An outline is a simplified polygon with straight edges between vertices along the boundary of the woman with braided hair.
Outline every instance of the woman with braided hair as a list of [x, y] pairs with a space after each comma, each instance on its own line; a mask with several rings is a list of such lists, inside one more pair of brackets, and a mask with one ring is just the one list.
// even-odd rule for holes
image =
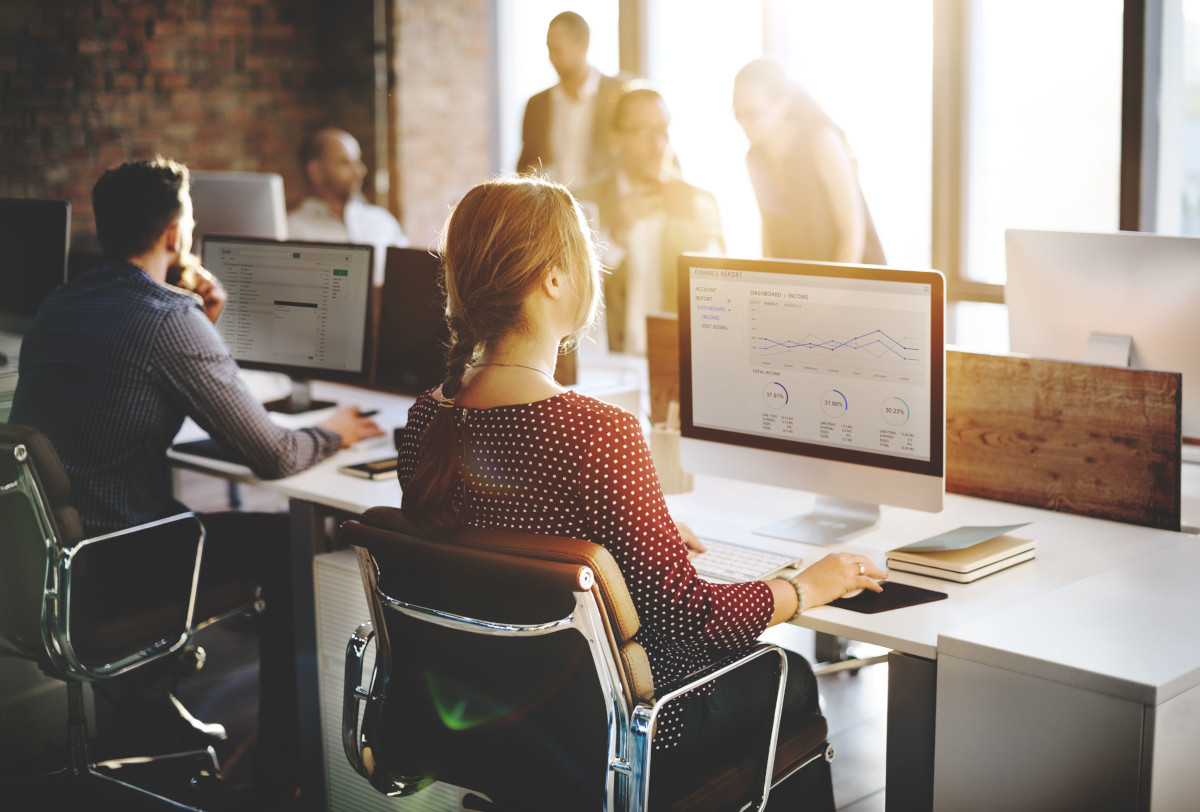
[[[833, 553], [793, 578], [720, 585], [700, 579], [688, 559], [688, 548], [703, 549], [688, 531], [686, 542], [668, 513], [640, 424], [630, 412], [557, 385], [553, 375], [560, 346], [593, 320], [600, 300], [599, 266], [583, 212], [566, 187], [534, 176], [490, 180], [471, 189], [451, 212], [442, 236], [443, 276], [452, 341], [444, 384], [421, 395], [413, 406], [398, 449], [404, 511], [427, 528], [458, 524], [584, 539], [606, 546], [622, 571], [642, 623], [637, 637], [647, 652], [656, 684], [671, 683], [712, 662], [718, 654], [751, 646], [765, 628], [861, 587], [878, 591], [886, 573], [862, 556]], [[737, 688], [724, 679], [710, 695], [684, 697], [661, 713], [655, 746], [672, 752], [655, 770], [678, 758], [685, 762], [707, 745], [721, 741], [744, 716]], [[811, 667], [798, 655], [790, 662], [787, 706], [816, 710], [818, 697]]]

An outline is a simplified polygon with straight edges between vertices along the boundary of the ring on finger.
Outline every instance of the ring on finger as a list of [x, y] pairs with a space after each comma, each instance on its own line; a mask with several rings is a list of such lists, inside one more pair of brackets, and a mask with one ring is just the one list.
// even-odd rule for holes
[[865, 575], [865, 567], [863, 562], [858, 562], [858, 572], [859, 576]]

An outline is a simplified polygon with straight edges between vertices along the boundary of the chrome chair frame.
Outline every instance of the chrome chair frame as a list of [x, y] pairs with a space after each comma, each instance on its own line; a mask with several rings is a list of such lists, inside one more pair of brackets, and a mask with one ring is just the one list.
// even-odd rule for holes
[[[760, 796], [744, 809], [762, 810], [772, 785], [772, 769], [782, 710], [787, 664], [783, 650], [774, 644], [760, 643], [747, 652], [731, 655], [675, 685], [659, 688], [652, 699], [628, 704], [622, 677], [605, 629], [600, 598], [592, 588], [594, 577], [589, 567], [581, 567], [573, 611], [560, 619], [540, 624], [510, 624], [451, 614], [437, 609], [411, 604], [384, 593], [379, 586], [379, 569], [367, 550], [356, 548], [367, 590], [385, 610], [395, 611], [428, 623], [481, 635], [529, 637], [572, 631], [585, 636], [603, 693], [609, 731], [605, 810], [647, 810], [649, 805], [653, 735], [658, 714], [665, 703], [766, 655], [779, 658], [779, 674]], [[390, 796], [412, 795], [429, 783], [418, 776], [409, 781], [377, 780], [368, 766], [359, 725], [360, 702], [386, 699], [381, 687], [388, 680], [379, 679], [381, 667], [387, 669], [388, 653], [378, 650], [369, 686], [362, 686], [365, 651], [375, 635], [372, 622], [361, 624], [350, 638], [346, 653], [342, 731], [343, 746], [350, 764], [380, 792]]]
[[[45, 565], [40, 611], [40, 645], [35, 646], [25, 636], [15, 637], [0, 632], [0, 653], [36, 661], [44, 672], [66, 682], [68, 706], [68, 774], [75, 777], [90, 777], [123, 787], [159, 801], [169, 808], [201, 811], [109, 774], [102, 769], [115, 770], [153, 760], [144, 758], [113, 759], [93, 765], [88, 754], [86, 718], [84, 712], [83, 684], [117, 676], [176, 651], [189, 641], [204, 543], [204, 526], [191, 511], [123, 530], [70, 543], [60, 538], [37, 477], [30, 464], [28, 447], [18, 442], [11, 447], [17, 473], [16, 480], [0, 484], [0, 496], [23, 498], [28, 504], [45, 547]], [[109, 662], [89, 665], [78, 653], [72, 629], [72, 585], [76, 561], [93, 547], [125, 537], [135, 537], [178, 522], [196, 525], [197, 543], [184, 621], [178, 636], [161, 640]], [[189, 758], [210, 764], [214, 774], [219, 769], [214, 749], [210, 748], [154, 758], [162, 759]]]

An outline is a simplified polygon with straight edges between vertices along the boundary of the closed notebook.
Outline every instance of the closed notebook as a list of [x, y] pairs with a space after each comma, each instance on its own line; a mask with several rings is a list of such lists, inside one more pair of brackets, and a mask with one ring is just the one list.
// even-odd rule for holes
[[886, 563], [889, 569], [923, 575], [961, 583], [968, 583], [1020, 563], [1033, 559], [1035, 555], [1035, 549], [1028, 550], [967, 572], [961, 572], [889, 558]]
[[1015, 537], [1004, 534], [958, 549], [942, 550], [908, 551], [904, 547], [887, 552], [889, 568], [918, 572], [904, 565], [921, 566], [920, 573], [949, 578], [951, 574], [969, 574], [988, 567], [988, 573], [978, 572], [977, 577], [1032, 558], [1036, 545], [1036, 540]]

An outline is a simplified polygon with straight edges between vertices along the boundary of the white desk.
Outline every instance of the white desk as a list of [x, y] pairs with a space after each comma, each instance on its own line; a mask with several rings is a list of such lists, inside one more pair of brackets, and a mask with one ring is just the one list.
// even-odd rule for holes
[[[808, 611], [797, 623], [810, 629], [892, 648], [889, 676], [887, 794], [887, 809], [929, 809], [942, 785], [942, 726], [933, 722], [943, 719], [941, 648], [947, 634], [973, 623], [994, 621], [1000, 629], [1008, 629], [1003, 618], [1032, 602], [1043, 603], [1078, 583], [1094, 578], [1122, 578], [1122, 573], [1182, 545], [1200, 547], [1200, 539], [1175, 533], [956, 495], [947, 495], [944, 510], [937, 515], [884, 507], [879, 528], [834, 548], [801, 546], [806, 563], [841, 549], [867, 555], [882, 565], [888, 550], [964, 525], [1000, 525], [1033, 522], [1015, 533], [1038, 540], [1037, 558], [971, 584], [959, 584], [896, 571], [891, 579], [948, 593], [945, 600], [872, 615], [827, 606]], [[796, 549], [796, 544], [757, 535], [750, 529], [805, 511], [813, 500], [809, 494], [698, 475], [694, 491], [667, 497], [674, 518], [687, 522], [698, 534], [766, 549]], [[1156, 657], [1158, 646], [1146, 647], [1133, 638], [1122, 652], [1128, 657]], [[1042, 751], [1036, 738], [1022, 743], [1026, 753], [1038, 753], [1051, 765], [1061, 754]], [[1182, 655], [1185, 662], [1200, 670], [1200, 647], [1193, 646]], [[1199, 468], [1185, 481], [1185, 493], [1200, 493]], [[970, 753], [970, 726], [966, 727], [956, 749]], [[961, 696], [977, 696], [977, 686], [967, 680], [959, 690]], [[1032, 803], [1006, 808], [1048, 809], [1054, 806]], [[938, 809], [975, 809], [974, 805], [950, 803]], [[1003, 643], [995, 656], [1003, 663], [1009, 652]], [[1067, 606], [1054, 603], [1054, 612], [1069, 612]], [[935, 783], [935, 738], [939, 780]], [[1044, 639], [1052, 643], [1058, 635], [1048, 633]], [[999, 771], [991, 778], [1005, 782]]]
[[[934, 702], [942, 702], [936, 671], [941, 646], [972, 624], [994, 622], [987, 633], [999, 634], [1024, 616], [1017, 611], [1027, 606], [1045, 606], [1044, 611], [1065, 614], [1055, 622], [1066, 624], [1070, 606], [1057, 600], [1083, 581], [1094, 585], [1080, 588], [1101, 591], [1104, 577], [1120, 580], [1143, 565], [1152, 570], [1153, 556], [1169, 556], [1180, 545], [1200, 544], [1200, 540], [1174, 533], [978, 499], [949, 495], [943, 513], [929, 514], [884, 507], [880, 527], [839, 548], [864, 553], [882, 563], [887, 550], [959, 526], [1034, 522], [1021, 532], [1039, 540], [1037, 559], [971, 584], [961, 585], [906, 573], [894, 573], [893, 579], [947, 592], [949, 599], [872, 616], [826, 606], [806, 613], [799, 623], [815, 630], [888, 647], [895, 651], [890, 672], [888, 808], [929, 807], [934, 789]], [[374, 505], [399, 505], [400, 491], [394, 482], [373, 482], [338, 474], [336, 466], [380, 456], [386, 444], [344, 450], [306, 472], [261, 485], [290, 498], [296, 595], [312, 595], [312, 555], [329, 551], [325, 530], [326, 516], [360, 512]], [[667, 497], [674, 517], [690, 524], [698, 533], [767, 549], [794, 548], [791, 543], [756, 535], [751, 528], [804, 511], [813, 497], [795, 491], [698, 476], [693, 492]], [[311, 603], [297, 607], [304, 741], [308, 744], [306, 774], [319, 783], [322, 772], [316, 670], [315, 614]], [[388, 428], [402, 423], [410, 399], [319, 383], [314, 395], [381, 409], [380, 422]], [[172, 453], [175, 463], [240, 481], [255, 481], [244, 468]], [[1184, 517], [1198, 515], [1187, 507], [1200, 508], [1200, 466], [1189, 465], [1184, 468]], [[1135, 640], [1142, 625], [1159, 621], [1139, 615], [1128, 631], [1130, 657], [1154, 657], [1159, 653]], [[1052, 651], [1023, 654], [1013, 642], [1003, 642], [1028, 661], [1056, 662]], [[831, 548], [804, 548], [805, 560], [814, 561]], [[1183, 660], [1200, 668], [1200, 653], [1188, 647]], [[960, 645], [986, 650], [989, 642], [965, 637]], [[1131, 581], [1131, 597], [1147, 587], [1145, 579]], [[1077, 627], [1085, 628], [1091, 618], [1081, 617]], [[1060, 633], [1071, 634], [1074, 627], [1063, 625]], [[1185, 574], [1194, 579], [1194, 565]]]
[[1200, 539], [1190, 538], [941, 635], [937, 668], [935, 810], [1173, 810], [1196, 809], [1200, 792], [1200, 770], [1196, 770], [1196, 753], [1200, 751], [1200, 606], [1195, 576], [1200, 570]]

